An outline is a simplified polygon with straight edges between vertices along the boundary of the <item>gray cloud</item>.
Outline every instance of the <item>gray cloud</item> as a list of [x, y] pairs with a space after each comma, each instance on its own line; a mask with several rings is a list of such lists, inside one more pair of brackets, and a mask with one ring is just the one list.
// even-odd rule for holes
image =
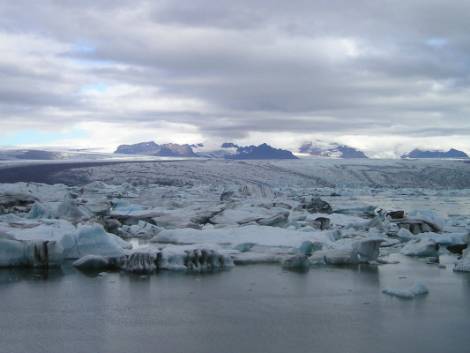
[[93, 121], [124, 124], [160, 125], [162, 121], [196, 126], [205, 138], [246, 138], [252, 133], [326, 134], [330, 136], [379, 134], [384, 136], [433, 137], [468, 134], [470, 127], [470, 37], [466, 34], [470, 3], [431, 0], [389, 1], [345, 1], [298, 1], [294, 3], [278, 0], [213, 1], [209, 0], [177, 1], [52, 1], [0, 0], [0, 50], [9, 52], [0, 62], [0, 119], [18, 119], [23, 127], [29, 121], [51, 125]]

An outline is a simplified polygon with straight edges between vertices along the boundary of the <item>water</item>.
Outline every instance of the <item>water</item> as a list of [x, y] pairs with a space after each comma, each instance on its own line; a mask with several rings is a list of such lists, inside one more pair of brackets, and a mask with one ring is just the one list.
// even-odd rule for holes
[[[261, 265], [236, 267], [232, 271], [208, 275], [193, 275], [166, 273], [145, 277], [114, 273], [102, 276], [86, 275], [67, 267], [60, 271], [41, 272], [20, 270], [0, 270], [0, 353], [13, 353], [146, 352], [172, 353], [253, 352], [316, 352], [387, 353], [406, 352], [447, 353], [468, 351], [470, 344], [468, 329], [470, 322], [470, 274], [460, 274], [415, 260], [400, 258], [402, 262], [397, 265], [313, 269], [306, 273], [287, 272], [276, 266]], [[425, 284], [431, 292], [427, 296], [413, 300], [402, 300], [384, 295], [381, 290], [387, 287], [407, 287], [417, 280]]]

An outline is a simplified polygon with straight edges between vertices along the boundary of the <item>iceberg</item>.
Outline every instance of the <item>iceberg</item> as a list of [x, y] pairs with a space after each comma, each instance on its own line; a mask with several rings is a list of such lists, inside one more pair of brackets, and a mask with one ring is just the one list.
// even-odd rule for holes
[[302, 254], [299, 254], [289, 257], [282, 262], [282, 267], [285, 269], [301, 271], [307, 270], [309, 268], [310, 264], [308, 257], [308, 256]]
[[311, 264], [347, 265], [366, 264], [377, 261], [379, 254], [380, 245], [383, 241], [383, 239], [367, 239], [355, 241], [348, 246], [346, 245], [339, 248], [327, 249], [314, 252], [310, 258]]
[[418, 283], [412, 287], [403, 289], [395, 288], [388, 288], [381, 291], [385, 294], [402, 299], [414, 299], [415, 297], [422, 296], [428, 294], [429, 291], [426, 286], [420, 283]]
[[83, 271], [103, 271], [113, 269], [119, 269], [122, 267], [122, 263], [125, 261], [125, 257], [109, 258], [104, 256], [98, 255], [86, 255], [73, 262], [73, 266]]
[[105, 232], [104, 228], [101, 225], [95, 224], [89, 225], [81, 225], [78, 227], [73, 246], [67, 249], [68, 257], [71, 258], [78, 258], [86, 255], [117, 256], [121, 256], [125, 254], [124, 249], [130, 249], [131, 245], [117, 236], [113, 234]]
[[[77, 259], [86, 255], [121, 256], [125, 254], [125, 250], [131, 248], [130, 244], [113, 234], [107, 233], [100, 224], [87, 224], [76, 227], [68, 221], [62, 220], [47, 220], [37, 221], [24, 219], [21, 223], [6, 223], [0, 222], [0, 263], [4, 265], [27, 264], [34, 266], [41, 263], [41, 259], [48, 258], [42, 262], [52, 264], [61, 263], [61, 259]], [[21, 255], [18, 249], [22, 249], [25, 255]]]
[[63, 260], [63, 250], [59, 243], [55, 241], [32, 241], [9, 239], [0, 239], [0, 267], [38, 267], [45, 268], [62, 265]]
[[408, 219], [417, 221], [421, 221], [430, 226], [432, 231], [439, 232], [443, 232], [445, 225], [445, 220], [440, 216], [436, 213], [430, 210], [416, 210], [408, 214]]
[[135, 273], [152, 273], [159, 269], [162, 255], [161, 252], [135, 252], [130, 254], [127, 258], [123, 267], [124, 271]]
[[434, 240], [428, 239], [416, 239], [410, 241], [402, 248], [400, 252], [405, 255], [409, 256], [422, 257], [436, 257], [438, 254], [438, 250], [439, 246]]

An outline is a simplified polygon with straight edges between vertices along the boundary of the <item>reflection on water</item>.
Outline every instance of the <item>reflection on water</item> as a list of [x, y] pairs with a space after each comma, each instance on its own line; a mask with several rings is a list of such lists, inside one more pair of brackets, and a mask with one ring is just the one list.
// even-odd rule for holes
[[[129, 275], [117, 272], [103, 275], [85, 275], [66, 265], [63, 270], [53, 269], [46, 272], [33, 270], [0, 270], [0, 297], [2, 301], [0, 320], [0, 352], [68, 352], [205, 352], [359, 352], [364, 353], [391, 352], [464, 352], [468, 345], [468, 326], [470, 314], [470, 275], [456, 273], [416, 260], [400, 257], [401, 263], [396, 265], [312, 268], [309, 272], [301, 273], [286, 271], [277, 266], [262, 265], [237, 267], [230, 271], [207, 275], [192, 275], [163, 272], [152, 276]], [[424, 283], [431, 290], [427, 296], [411, 301], [401, 300], [383, 295], [380, 290], [389, 287], [405, 288], [417, 281]]]
[[21, 281], [44, 281], [48, 280], [51, 281], [61, 279], [64, 274], [63, 268], [58, 267], [56, 268], [43, 269], [41, 268], [12, 268], [0, 269], [0, 285], [5, 285]]

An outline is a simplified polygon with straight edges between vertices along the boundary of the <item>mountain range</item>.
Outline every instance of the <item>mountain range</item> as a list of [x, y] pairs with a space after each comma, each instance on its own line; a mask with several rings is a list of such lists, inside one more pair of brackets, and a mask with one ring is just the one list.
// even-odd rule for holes
[[[234, 160], [267, 159], [298, 159], [291, 151], [283, 149], [275, 148], [265, 143], [259, 145], [241, 146], [232, 142], [225, 142], [218, 149], [212, 150], [207, 150], [203, 144], [177, 144], [173, 143], [159, 144], [152, 141], [128, 145], [120, 145], [114, 153], [118, 154], [139, 155], [145, 155], [169, 157], [190, 157], [219, 158]], [[369, 157], [363, 152], [353, 147], [341, 144], [318, 141], [301, 144], [298, 151], [303, 154], [316, 157], [350, 159], [365, 159]], [[410, 158], [463, 159], [469, 159], [469, 156], [464, 152], [453, 148], [447, 151], [415, 149], [408, 153], [402, 155], [401, 158], [405, 159]], [[34, 152], [25, 154], [29, 157], [38, 152]], [[49, 156], [45, 155], [44, 157], [57, 158], [56, 156]]]
[[180, 145], [172, 143], [159, 145], [152, 141], [148, 142], [144, 142], [130, 145], [120, 145], [114, 153], [119, 154], [128, 154], [133, 155], [137, 154], [146, 155], [158, 156], [171, 157], [199, 157], [193, 152], [193, 147], [187, 144]]
[[429, 150], [415, 149], [408, 153], [401, 156], [402, 159], [406, 159], [409, 158], [414, 159], [425, 158], [448, 159], [468, 159], [469, 157], [465, 152], [457, 150], [453, 148], [447, 151]]
[[114, 153], [118, 154], [141, 155], [146, 155], [172, 157], [193, 157], [222, 158], [236, 160], [259, 159], [297, 159], [297, 157], [287, 150], [274, 148], [265, 143], [258, 146], [239, 146], [233, 143], [223, 143], [219, 150], [204, 152], [195, 152], [194, 149], [203, 148], [202, 144], [189, 145], [187, 144], [182, 145], [178, 144], [158, 144], [151, 141], [128, 145], [120, 145]]
[[231, 154], [225, 154], [224, 159], [245, 160], [275, 159], [298, 159], [293, 153], [287, 150], [274, 148], [268, 144], [264, 143], [258, 146], [250, 145], [252, 146], [238, 146], [232, 143], [225, 143], [221, 146], [229, 146], [227, 148], [236, 148], [235, 153]]
[[363, 152], [355, 148], [346, 145], [342, 145], [334, 143], [320, 143], [316, 144], [311, 142], [305, 143], [299, 148], [299, 152], [305, 154], [318, 157], [351, 159], [354, 158], [368, 158]]

